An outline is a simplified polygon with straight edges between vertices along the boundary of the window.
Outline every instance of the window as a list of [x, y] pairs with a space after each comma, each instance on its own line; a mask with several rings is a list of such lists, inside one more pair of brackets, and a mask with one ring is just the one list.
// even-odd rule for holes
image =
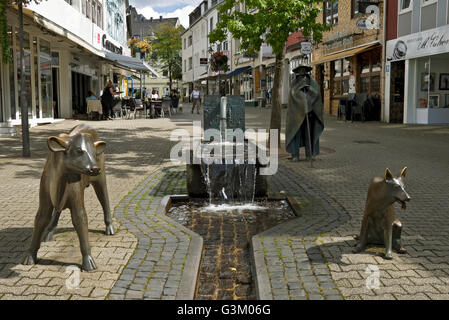
[[356, 16], [357, 14], [362, 13], [361, 10], [362, 9], [360, 5], [360, 0], [352, 0], [352, 17]]
[[193, 43], [192, 39], [193, 41], [192, 36], [191, 34], [188, 38], [188, 45], [189, 47], [192, 46], [192, 41]]
[[338, 23], [338, 1], [334, 2], [324, 2], [324, 6], [323, 4], [324, 10], [324, 21], [328, 24], [334, 25]]
[[97, 6], [97, 25], [101, 28], [103, 28], [102, 10], [102, 7], [99, 3]]
[[188, 48], [186, 46], [186, 38], [184, 38], [184, 43], [183, 41], [184, 45], [184, 49]]
[[381, 54], [380, 49], [376, 49], [363, 53], [358, 57], [361, 69], [360, 78], [360, 92], [370, 94], [379, 93], [380, 89], [380, 77], [381, 65], [380, 56]]
[[163, 77], [168, 77], [168, 72], [169, 71], [165, 70], [163, 72]]
[[210, 20], [210, 31], [213, 31], [214, 27], [213, 22], [213, 17], [211, 17]]
[[96, 6], [94, 1], [92, 1], [91, 15], [91, 19], [94, 24], [96, 24]]
[[333, 71], [333, 75], [332, 79], [333, 83], [332, 85], [333, 89], [333, 96], [339, 96], [348, 94], [349, 90], [350, 63], [349, 59], [344, 58], [344, 59], [333, 61], [331, 67]]
[[229, 42], [225, 41], [222, 43], [222, 47], [224, 51], [228, 51], [228, 43]]
[[192, 58], [191, 56], [188, 61], [189, 61], [189, 70], [192, 70], [193, 66], [192, 61], [193, 63]]
[[400, 0], [400, 10], [401, 12], [406, 10], [408, 10], [406, 11], [411, 10], [411, 4], [412, 0]]
[[421, 0], [421, 5], [424, 6], [425, 6], [429, 4], [435, 3], [438, 1], [436, 0]]
[[187, 63], [185, 59], [184, 61], [184, 72], [188, 71], [187, 70]]
[[72, 0], [65, 0], [65, 2], [66, 2], [70, 5], [72, 5]]
[[86, 11], [86, 17], [90, 19], [91, 15], [91, 5], [90, 0], [87, 0]]

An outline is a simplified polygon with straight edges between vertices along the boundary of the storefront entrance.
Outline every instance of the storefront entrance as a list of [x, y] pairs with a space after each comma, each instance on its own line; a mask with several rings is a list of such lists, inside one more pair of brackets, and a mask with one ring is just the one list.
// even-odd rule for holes
[[87, 114], [87, 107], [86, 100], [88, 90], [90, 90], [91, 77], [77, 72], [72, 71], [72, 112], [74, 115], [79, 114]]
[[389, 118], [391, 123], [403, 123], [404, 117], [404, 90], [405, 68], [405, 61], [399, 61], [391, 63], [391, 75], [390, 98], [390, 113]]

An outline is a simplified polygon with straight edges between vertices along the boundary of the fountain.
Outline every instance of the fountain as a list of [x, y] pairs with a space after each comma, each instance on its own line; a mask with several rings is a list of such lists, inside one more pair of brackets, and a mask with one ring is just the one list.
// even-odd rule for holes
[[[245, 133], [244, 97], [238, 96], [205, 96], [203, 126], [205, 139], [190, 153], [194, 163], [186, 164], [187, 196], [169, 196], [165, 202], [165, 214], [169, 217], [200, 235], [203, 239], [203, 247], [195, 294], [195, 299], [255, 299], [257, 295], [253, 280], [254, 272], [252, 265], [251, 240], [253, 236], [274, 226], [300, 215], [300, 208], [293, 198], [283, 195], [268, 195], [267, 177], [261, 174], [264, 167], [259, 161], [258, 152], [262, 152], [255, 143], [245, 139], [242, 135], [238, 138], [229, 135], [230, 130]], [[202, 156], [206, 154], [211, 156], [213, 163]], [[209, 129], [216, 130], [214, 135], [207, 134]]]

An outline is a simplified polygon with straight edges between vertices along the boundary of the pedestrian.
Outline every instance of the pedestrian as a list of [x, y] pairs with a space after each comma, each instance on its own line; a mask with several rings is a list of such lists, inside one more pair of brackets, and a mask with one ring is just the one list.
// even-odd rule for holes
[[177, 94], [175, 89], [172, 89], [170, 92], [171, 106], [172, 110], [174, 110], [176, 114], [177, 113], [179, 101], [179, 95]]
[[201, 113], [199, 112], [200, 108], [201, 100], [200, 92], [198, 91], [198, 87], [195, 87], [192, 93], [191, 92], [191, 96], [193, 104], [192, 111], [191, 113], [193, 114], [195, 109], [196, 106], [197, 108], [197, 114]]
[[101, 97], [101, 101], [103, 110], [103, 117], [106, 119], [111, 119], [112, 114], [113, 102], [113, 96], [118, 93], [114, 90], [114, 89], [112, 85], [112, 80], [108, 80], [103, 91], [103, 93]]

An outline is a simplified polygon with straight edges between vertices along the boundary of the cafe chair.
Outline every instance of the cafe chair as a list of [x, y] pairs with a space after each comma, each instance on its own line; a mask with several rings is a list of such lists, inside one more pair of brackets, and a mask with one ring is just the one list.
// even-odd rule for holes
[[338, 119], [340, 120], [344, 119], [346, 123], [347, 117], [346, 119], [347, 112], [347, 108], [348, 100], [346, 99], [342, 99], [339, 101], [338, 110]]
[[139, 116], [141, 119], [143, 112], [144, 114], [145, 108], [141, 99], [135, 99], [134, 102], [135, 103], [134, 110], [134, 120], [136, 117], [136, 113], [139, 112]]
[[367, 99], [367, 94], [365, 93], [361, 93], [359, 94], [355, 94], [354, 102], [355, 102], [351, 107], [351, 122], [354, 122], [354, 120], [356, 116], [360, 116], [361, 121], [364, 122], [365, 120], [365, 106], [364, 106]]

